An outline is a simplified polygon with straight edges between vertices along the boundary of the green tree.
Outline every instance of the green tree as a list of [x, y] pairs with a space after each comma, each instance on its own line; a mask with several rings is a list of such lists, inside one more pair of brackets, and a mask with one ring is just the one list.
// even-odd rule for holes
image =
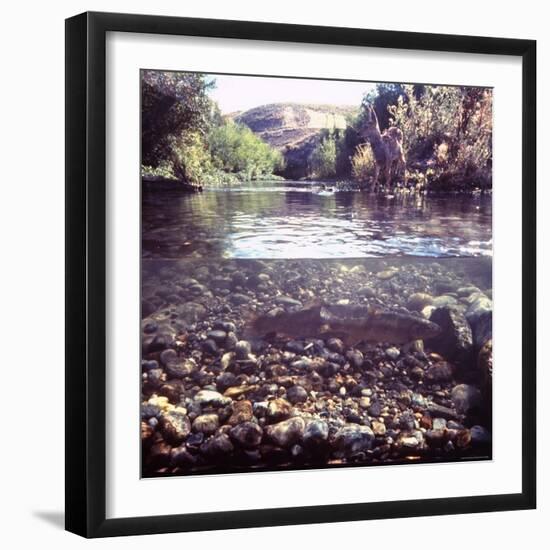
[[378, 83], [374, 89], [367, 93], [363, 99], [363, 103], [367, 103], [373, 106], [378, 119], [380, 128], [382, 131], [390, 126], [390, 120], [391, 116], [389, 112], [389, 106], [396, 105], [399, 98], [404, 96], [404, 87], [402, 84], [392, 83]]
[[331, 132], [328, 136], [321, 139], [310, 155], [309, 160], [310, 174], [315, 177], [322, 179], [335, 177], [336, 173], [336, 161], [337, 155], [336, 140], [333, 134]]
[[271, 147], [254, 134], [249, 128], [229, 120], [225, 124], [212, 128], [208, 140], [212, 157], [213, 166], [226, 172], [242, 174], [245, 179], [251, 179], [281, 171], [283, 167], [283, 159], [281, 153]]
[[142, 72], [142, 163], [155, 168], [164, 161], [173, 159], [173, 144], [179, 141], [184, 133], [190, 132], [203, 136], [207, 133], [213, 112], [213, 105], [207, 94], [214, 83], [201, 73], [182, 73], [146, 70]]

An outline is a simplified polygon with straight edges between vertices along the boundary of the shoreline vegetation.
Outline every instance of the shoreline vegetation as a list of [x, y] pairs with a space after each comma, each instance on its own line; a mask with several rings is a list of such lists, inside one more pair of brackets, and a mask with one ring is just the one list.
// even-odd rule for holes
[[362, 132], [369, 107], [373, 107], [382, 136], [388, 129], [397, 128], [402, 132], [402, 147], [406, 162], [404, 173], [392, 175], [392, 188], [383, 192], [472, 193], [489, 192], [492, 186], [492, 90], [483, 88], [388, 84], [379, 84], [364, 96], [362, 103], [357, 108], [325, 105], [279, 104], [260, 106], [247, 111], [223, 115], [208, 93], [215, 87], [215, 80], [208, 75], [197, 73], [173, 73], [158, 71], [142, 71], [142, 160], [141, 175], [144, 188], [151, 190], [179, 189], [192, 192], [214, 187], [228, 187], [248, 182], [293, 180], [331, 185], [337, 190], [370, 190], [374, 187], [377, 164], [373, 150]]

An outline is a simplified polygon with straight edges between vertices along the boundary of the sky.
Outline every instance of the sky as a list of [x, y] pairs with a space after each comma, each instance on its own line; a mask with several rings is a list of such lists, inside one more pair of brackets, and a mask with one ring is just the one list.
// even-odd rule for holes
[[374, 87], [374, 83], [340, 81], [318, 80], [291, 78], [245, 76], [232, 75], [208, 75], [216, 80], [216, 87], [210, 92], [210, 96], [217, 102], [223, 114], [245, 110], [265, 104], [284, 102], [345, 105], [360, 106], [363, 95]]

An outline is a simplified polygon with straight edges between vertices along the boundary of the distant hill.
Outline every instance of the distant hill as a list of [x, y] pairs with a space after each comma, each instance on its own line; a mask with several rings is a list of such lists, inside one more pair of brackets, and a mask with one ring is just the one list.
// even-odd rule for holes
[[289, 178], [299, 178], [307, 175], [307, 160], [318, 141], [322, 129], [345, 129], [347, 125], [347, 118], [358, 113], [358, 108], [348, 106], [287, 103], [278, 103], [260, 106], [246, 111], [232, 113], [227, 116], [239, 123], [247, 126], [262, 139], [283, 153], [286, 161], [285, 176]]

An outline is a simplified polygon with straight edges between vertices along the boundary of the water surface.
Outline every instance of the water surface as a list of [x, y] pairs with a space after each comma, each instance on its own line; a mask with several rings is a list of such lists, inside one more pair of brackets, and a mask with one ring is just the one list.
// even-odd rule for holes
[[286, 182], [282, 183], [256, 183], [229, 188], [209, 189], [200, 194], [184, 194], [177, 192], [143, 192], [143, 258], [223, 257], [228, 258], [361, 258], [393, 256], [455, 257], [488, 256], [492, 255], [492, 236], [491, 229], [492, 207], [490, 196], [450, 196], [440, 197], [396, 194], [384, 196], [365, 192], [330, 192], [310, 183]]

